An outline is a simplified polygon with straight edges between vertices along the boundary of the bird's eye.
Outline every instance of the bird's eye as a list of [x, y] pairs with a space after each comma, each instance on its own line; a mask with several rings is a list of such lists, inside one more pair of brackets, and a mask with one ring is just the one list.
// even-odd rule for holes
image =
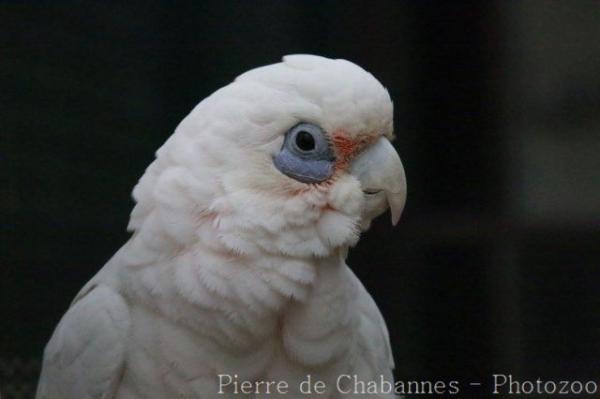
[[302, 130], [297, 133], [295, 138], [295, 142], [299, 149], [306, 152], [311, 151], [315, 149], [315, 140], [311, 133], [304, 130]]
[[325, 131], [317, 125], [309, 123], [299, 123], [288, 131], [285, 136], [284, 143], [280, 151], [273, 159], [275, 167], [284, 174], [296, 180], [306, 183], [316, 183], [321, 182], [329, 178], [333, 172], [333, 167], [335, 163], [335, 158]]

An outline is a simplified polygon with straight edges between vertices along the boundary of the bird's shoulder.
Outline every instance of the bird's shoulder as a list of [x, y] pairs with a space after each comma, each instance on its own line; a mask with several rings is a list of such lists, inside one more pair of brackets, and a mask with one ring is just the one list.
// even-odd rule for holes
[[36, 399], [72, 398], [83, 399], [112, 398], [123, 369], [126, 340], [130, 325], [129, 310], [123, 298], [111, 288], [105, 285], [91, 285], [81, 292], [59, 323], [45, 350], [41, 376]]
[[386, 367], [390, 370], [394, 368], [394, 360], [390, 342], [389, 333], [385, 321], [379, 308], [370, 294], [355, 274], [350, 270], [350, 278], [355, 288], [355, 297], [357, 309], [360, 317], [359, 331], [361, 345], [365, 352], [374, 357], [374, 361], [379, 365]]

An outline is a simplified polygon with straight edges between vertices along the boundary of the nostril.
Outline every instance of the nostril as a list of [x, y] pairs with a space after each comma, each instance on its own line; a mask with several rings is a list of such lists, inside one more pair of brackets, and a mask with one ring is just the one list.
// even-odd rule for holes
[[366, 189], [362, 192], [366, 195], [375, 195], [381, 192], [383, 190], [368, 189]]

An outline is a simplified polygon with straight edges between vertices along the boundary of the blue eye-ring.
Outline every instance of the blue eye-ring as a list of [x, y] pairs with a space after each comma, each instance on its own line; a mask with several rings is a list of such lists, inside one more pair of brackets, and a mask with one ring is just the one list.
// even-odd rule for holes
[[304, 183], [318, 183], [327, 180], [333, 173], [335, 162], [335, 157], [326, 133], [324, 130], [315, 124], [303, 122], [296, 125], [286, 132], [284, 143], [280, 151], [273, 159], [274, 165], [277, 169], [287, 176]]

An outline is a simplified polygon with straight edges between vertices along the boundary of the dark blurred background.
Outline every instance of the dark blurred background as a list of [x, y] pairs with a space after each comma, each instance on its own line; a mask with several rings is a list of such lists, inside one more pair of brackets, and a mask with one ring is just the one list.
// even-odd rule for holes
[[[399, 379], [455, 379], [489, 384], [491, 373], [511, 373], [517, 378], [600, 379], [600, 45], [600, 2], [580, 1], [385, 2], [233, 1], [116, 3], [100, 2], [39, 3], [5, 3], [0, 6], [0, 390], [6, 398], [31, 397], [44, 345], [77, 291], [129, 237], [125, 230], [132, 204], [131, 189], [153, 158], [153, 154], [196, 103], [249, 68], [276, 62], [287, 53], [311, 53], [352, 60], [374, 74], [389, 90], [395, 102], [397, 145], [408, 176], [409, 200], [402, 221], [394, 230], [383, 217], [352, 253], [349, 262], [372, 293], [388, 321]], [[463, 387], [464, 396], [487, 397], [488, 388]]]

